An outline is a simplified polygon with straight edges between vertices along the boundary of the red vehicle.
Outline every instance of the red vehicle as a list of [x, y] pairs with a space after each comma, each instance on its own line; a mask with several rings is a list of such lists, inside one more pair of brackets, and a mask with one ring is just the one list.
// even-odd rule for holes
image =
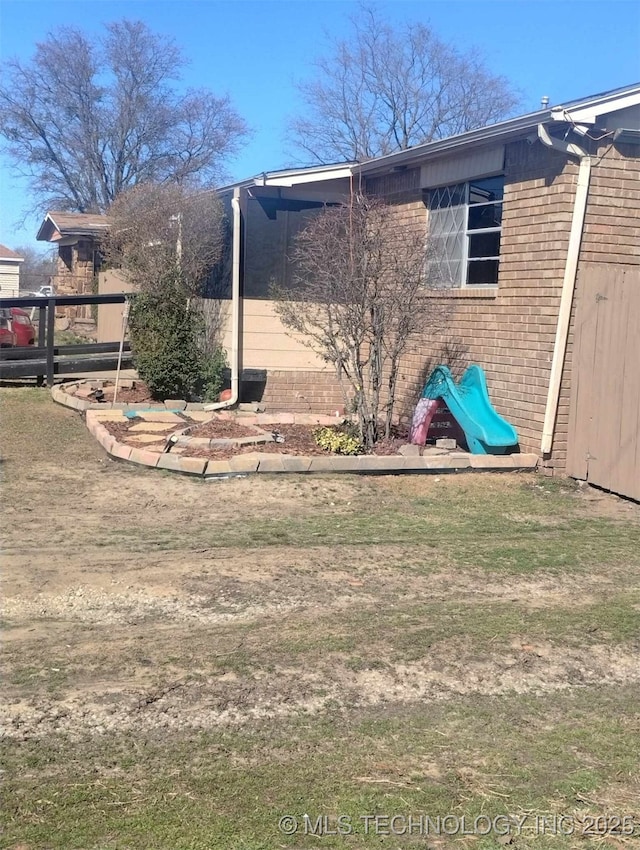
[[4, 308], [0, 313], [0, 345], [4, 347], [35, 345], [35, 328], [31, 321], [29, 314], [23, 309], [16, 307]]
[[5, 320], [0, 319], [0, 348], [13, 347], [15, 344], [15, 337], [14, 333], [10, 330], [7, 323], [5, 323]]
[[23, 309], [16, 307], [10, 307], [9, 311], [11, 315], [10, 327], [16, 339], [15, 346], [26, 346], [35, 344], [35, 328], [28, 313]]

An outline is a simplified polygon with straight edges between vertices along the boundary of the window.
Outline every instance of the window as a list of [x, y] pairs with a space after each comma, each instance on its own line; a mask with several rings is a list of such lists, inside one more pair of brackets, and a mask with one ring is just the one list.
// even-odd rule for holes
[[73, 247], [69, 245], [70, 246], [59, 246], [59, 257], [69, 271], [73, 271]]
[[434, 189], [429, 194], [429, 264], [431, 276], [436, 284], [448, 287], [497, 285], [498, 275], [504, 180], [502, 175]]

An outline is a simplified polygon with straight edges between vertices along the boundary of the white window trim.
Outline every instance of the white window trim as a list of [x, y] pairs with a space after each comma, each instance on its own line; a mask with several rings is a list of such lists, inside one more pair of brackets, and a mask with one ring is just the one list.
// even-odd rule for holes
[[[478, 290], [496, 290], [498, 286], [498, 280], [494, 283], [483, 283], [471, 284], [467, 282], [469, 263], [485, 260], [497, 260], [500, 265], [501, 256], [469, 258], [470, 235], [478, 235], [486, 233], [499, 233], [502, 238], [503, 221], [502, 216], [500, 227], [469, 230], [469, 205], [470, 185], [474, 181], [503, 176], [503, 170], [493, 174], [484, 174], [480, 177], [476, 176], [467, 179], [429, 187], [425, 190], [428, 194], [429, 200], [428, 209], [428, 229], [430, 225], [430, 218], [431, 214], [430, 201], [431, 193], [449, 186], [464, 184], [465, 228], [463, 232], [464, 236], [463, 249], [461, 257], [461, 266], [459, 279], [456, 284], [449, 287], [442, 287], [439, 291], [444, 294], [456, 290], [464, 290], [468, 292], [474, 292]], [[485, 203], [500, 203], [504, 212], [504, 197], [499, 201], [490, 201]], [[472, 206], [481, 206], [480, 203]]]

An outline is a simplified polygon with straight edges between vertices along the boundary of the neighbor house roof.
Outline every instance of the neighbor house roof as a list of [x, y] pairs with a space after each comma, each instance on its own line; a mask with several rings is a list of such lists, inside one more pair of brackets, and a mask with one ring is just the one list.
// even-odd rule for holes
[[35, 238], [39, 241], [58, 241], [66, 237], [99, 236], [107, 231], [110, 223], [108, 217], [100, 214], [80, 213], [75, 213], [60, 211], [49, 211], [45, 218]]
[[0, 261], [8, 261], [18, 263], [23, 262], [24, 258], [17, 253], [8, 248], [0, 243]]

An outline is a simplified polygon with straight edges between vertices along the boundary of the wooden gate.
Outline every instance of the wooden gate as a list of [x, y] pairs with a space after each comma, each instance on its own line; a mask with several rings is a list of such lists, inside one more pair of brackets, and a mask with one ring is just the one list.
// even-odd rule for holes
[[595, 264], [582, 267], [578, 281], [572, 371], [567, 464], [568, 474], [621, 495], [640, 500], [640, 268]]

